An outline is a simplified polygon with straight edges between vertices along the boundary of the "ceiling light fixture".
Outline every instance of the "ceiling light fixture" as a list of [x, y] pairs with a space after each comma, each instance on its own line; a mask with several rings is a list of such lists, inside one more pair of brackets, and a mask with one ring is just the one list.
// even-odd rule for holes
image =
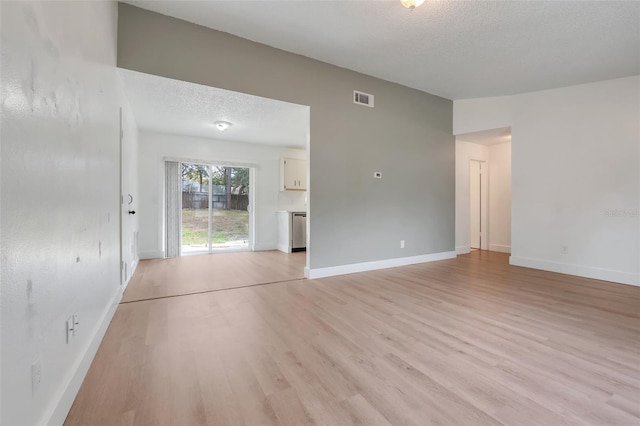
[[416, 7], [418, 7], [423, 4], [425, 0], [400, 0], [401, 3], [404, 7], [409, 9], [413, 11]]
[[223, 132], [229, 129], [232, 125], [232, 123], [225, 121], [216, 121], [214, 124], [219, 131], [223, 131]]

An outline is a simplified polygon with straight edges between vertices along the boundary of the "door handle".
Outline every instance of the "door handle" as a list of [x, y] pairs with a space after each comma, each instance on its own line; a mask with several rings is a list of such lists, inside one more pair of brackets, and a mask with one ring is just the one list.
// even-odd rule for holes
[[135, 215], [136, 213], [135, 211], [131, 210], [130, 210], [127, 212], [131, 215]]

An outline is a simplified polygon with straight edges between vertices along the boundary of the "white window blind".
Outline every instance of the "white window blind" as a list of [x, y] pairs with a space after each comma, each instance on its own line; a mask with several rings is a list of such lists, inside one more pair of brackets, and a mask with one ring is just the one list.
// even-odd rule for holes
[[172, 161], [165, 161], [165, 190], [166, 210], [165, 214], [166, 222], [166, 238], [165, 257], [175, 257], [180, 256], [181, 238], [180, 232], [181, 194], [181, 182], [180, 163]]

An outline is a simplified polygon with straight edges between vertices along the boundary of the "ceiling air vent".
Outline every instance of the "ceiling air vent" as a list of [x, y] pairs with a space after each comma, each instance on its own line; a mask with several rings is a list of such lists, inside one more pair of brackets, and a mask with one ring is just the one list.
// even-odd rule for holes
[[366, 106], [370, 107], [374, 107], [374, 95], [369, 94], [357, 91], [354, 90], [354, 103], [357, 104]]

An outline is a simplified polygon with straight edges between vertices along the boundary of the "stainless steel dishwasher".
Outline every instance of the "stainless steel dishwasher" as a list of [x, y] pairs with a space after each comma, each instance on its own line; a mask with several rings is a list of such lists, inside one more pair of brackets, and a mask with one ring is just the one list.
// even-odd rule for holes
[[291, 240], [292, 238], [291, 251], [293, 252], [302, 251], [306, 251], [306, 220], [307, 214], [302, 212], [292, 212], [291, 231]]

